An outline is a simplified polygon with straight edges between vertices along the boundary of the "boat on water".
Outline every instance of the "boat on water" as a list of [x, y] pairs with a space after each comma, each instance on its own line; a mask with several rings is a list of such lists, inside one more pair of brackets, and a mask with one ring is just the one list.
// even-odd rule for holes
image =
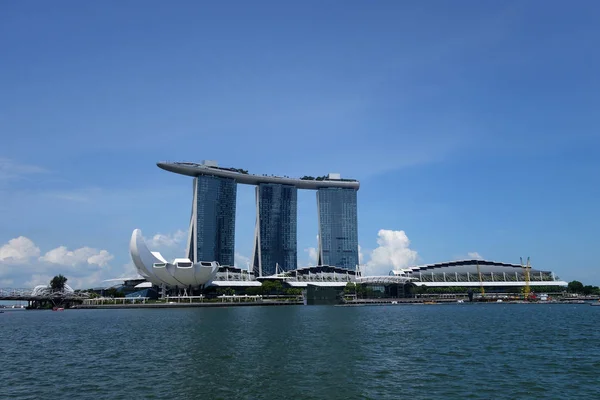
[[64, 308], [60, 307], [54, 307], [53, 306], [52, 311], [64, 311]]

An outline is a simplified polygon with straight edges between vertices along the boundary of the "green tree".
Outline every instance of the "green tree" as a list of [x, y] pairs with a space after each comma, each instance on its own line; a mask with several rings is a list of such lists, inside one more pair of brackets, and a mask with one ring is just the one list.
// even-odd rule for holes
[[283, 288], [282, 282], [278, 280], [274, 281], [267, 280], [262, 282], [261, 290], [262, 294], [278, 294], [282, 292]]
[[266, 294], [270, 294], [273, 290], [273, 282], [271, 281], [263, 281], [260, 288], [260, 293], [264, 295]]
[[227, 288], [217, 288], [216, 291], [217, 295], [222, 295], [231, 296], [235, 294], [235, 290], [234, 289], [230, 287], [225, 287]]
[[365, 298], [367, 294], [367, 289], [365, 285], [361, 284], [356, 284], [356, 293], [357, 297], [361, 298]]
[[348, 282], [344, 288], [344, 293], [347, 295], [355, 294], [356, 290], [356, 286], [354, 283], [350, 282]]
[[63, 291], [66, 283], [68, 279], [61, 274], [57, 275], [58, 276], [53, 277], [51, 281], [50, 282], [50, 286], [53, 291]]
[[250, 295], [258, 295], [262, 293], [262, 287], [249, 287], [245, 290], [245, 294]]
[[587, 285], [583, 287], [583, 291], [582, 291], [584, 295], [598, 295], [599, 293], [599, 288], [596, 286]]
[[584, 285], [580, 282], [575, 280], [568, 283], [567, 290], [572, 293], [583, 293], [584, 289]]
[[302, 290], [298, 288], [289, 288], [284, 291], [286, 295], [294, 296], [298, 296], [302, 294]]

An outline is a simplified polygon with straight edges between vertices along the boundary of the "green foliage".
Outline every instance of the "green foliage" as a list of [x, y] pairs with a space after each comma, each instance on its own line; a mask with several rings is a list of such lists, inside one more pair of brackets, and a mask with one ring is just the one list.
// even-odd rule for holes
[[217, 295], [224, 295], [231, 296], [235, 294], [235, 290], [233, 288], [229, 287], [225, 288], [217, 288], [216, 291]]
[[571, 293], [573, 293], [582, 294], [584, 290], [584, 285], [580, 282], [575, 280], [568, 283], [567, 290]]
[[210, 167], [217, 169], [222, 170], [235, 172], [243, 174], [248, 174], [248, 170], [247, 170], [240, 168], [236, 168], [218, 167]]
[[[319, 177], [307, 176], [306, 175], [302, 177], [299, 179], [304, 180], [314, 180], [318, 181], [329, 180], [329, 179], [328, 175], [318, 176]], [[356, 182], [356, 180], [354, 179], [334, 179], [338, 181], [351, 182]]]
[[536, 286], [531, 288], [531, 290], [537, 293], [551, 293], [564, 292], [564, 287], [558, 286]]
[[254, 296], [262, 294], [262, 287], [250, 287], [245, 290], [245, 294]]
[[356, 286], [354, 283], [350, 282], [348, 282], [344, 288], [344, 294], [348, 295], [355, 294], [356, 292]]
[[575, 280], [570, 282], [569, 282], [567, 287], [567, 291], [571, 293], [583, 295], [600, 295], [600, 289], [598, 286], [594, 286], [588, 285], [584, 286], [581, 282]]
[[585, 285], [583, 288], [582, 294], [587, 295], [600, 295], [600, 288], [597, 286]]
[[268, 281], [263, 281], [262, 284], [261, 288], [262, 290], [260, 294], [266, 295], [271, 294], [281, 294], [283, 290], [283, 286], [282, 282], [278, 280], [272, 281], [266, 280]]
[[53, 277], [51, 281], [50, 282], [50, 287], [51, 287], [53, 291], [63, 291], [65, 287], [65, 285], [68, 279], [61, 274], [57, 275], [58, 276]]
[[386, 294], [378, 290], [374, 290], [371, 286], [360, 284], [356, 284], [349, 281], [344, 288], [343, 291], [345, 295], [356, 295], [357, 298], [377, 298], [384, 297]]
[[299, 296], [302, 294], [302, 290], [298, 288], [288, 288], [284, 290], [284, 291], [286, 295], [295, 296]]

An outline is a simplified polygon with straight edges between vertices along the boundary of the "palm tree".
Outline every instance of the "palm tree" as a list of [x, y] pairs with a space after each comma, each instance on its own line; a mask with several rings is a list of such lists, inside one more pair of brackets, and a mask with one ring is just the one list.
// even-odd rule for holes
[[68, 279], [61, 274], [60, 274], [56, 276], [50, 281], [50, 286], [53, 291], [63, 291], [66, 283]]

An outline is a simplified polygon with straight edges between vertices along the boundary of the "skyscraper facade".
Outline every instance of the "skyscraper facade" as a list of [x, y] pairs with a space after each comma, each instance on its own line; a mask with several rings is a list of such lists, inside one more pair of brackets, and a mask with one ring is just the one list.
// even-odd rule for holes
[[190, 227], [190, 233], [188, 241], [188, 256], [193, 262], [206, 261], [216, 261], [222, 265], [234, 266], [235, 244], [235, 224], [237, 185], [234, 179], [205, 175], [200, 175], [194, 178], [194, 197]]
[[256, 222], [252, 260], [252, 269], [256, 277], [273, 275], [278, 265], [281, 272], [297, 269], [297, 193], [299, 189], [317, 190], [319, 236], [317, 264], [354, 269], [359, 262], [357, 228], [357, 192], [360, 187], [359, 181], [352, 179], [344, 179], [337, 173], [314, 177], [291, 178], [287, 176], [261, 175], [250, 174], [246, 169], [221, 167], [215, 161], [205, 160], [201, 163], [189, 162], [158, 162], [158, 166], [164, 170], [194, 178], [194, 194], [188, 241], [188, 258], [195, 263], [215, 261], [222, 265], [234, 266], [235, 253], [235, 226], [237, 183], [256, 186]]
[[281, 272], [295, 269], [297, 265], [297, 188], [292, 185], [265, 183], [259, 183], [256, 188], [256, 194], [257, 216], [254, 245], [253, 266], [255, 276], [268, 276], [276, 273], [277, 264]]
[[353, 270], [359, 262], [357, 224], [357, 190], [352, 188], [343, 188], [330, 187], [317, 189], [317, 200], [319, 231], [318, 265], [329, 265]]

